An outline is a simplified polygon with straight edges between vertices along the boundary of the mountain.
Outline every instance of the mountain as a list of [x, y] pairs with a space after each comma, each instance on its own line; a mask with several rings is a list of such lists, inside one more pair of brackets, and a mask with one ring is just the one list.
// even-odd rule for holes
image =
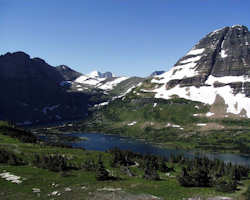
[[[142, 81], [142, 79], [140, 78], [123, 76], [119, 77], [114, 76], [111, 72], [107, 72], [103, 73], [96, 71], [94, 71], [86, 75], [83, 75], [74, 80], [71, 84], [72, 84], [72, 88], [74, 88], [79, 91], [82, 91], [87, 90], [91, 88], [95, 88], [98, 89], [115, 94], [120, 95], [126, 91], [128, 89], [138, 84], [139, 82], [137, 81]], [[115, 88], [119, 85], [119, 89]], [[111, 91], [115, 89], [115, 90], [116, 91], [112, 92]]]
[[239, 25], [227, 27], [211, 32], [202, 39], [167, 72], [153, 78], [151, 82], [157, 88], [146, 91], [155, 93], [155, 98], [171, 99], [174, 96], [194, 101], [198, 101], [212, 106], [211, 111], [214, 115], [214, 117], [250, 117], [250, 103], [249, 105], [250, 95], [250, 33], [247, 27]]
[[160, 75], [147, 78], [127, 92], [125, 96], [121, 96], [113, 101], [100, 107], [89, 116], [80, 126], [86, 131], [91, 131], [109, 133], [118, 133], [127, 136], [137, 137], [159, 142], [174, 143], [178, 145], [183, 141], [186, 144], [192, 141], [195, 146], [199, 149], [199, 145], [209, 146], [209, 142], [202, 144], [202, 138], [211, 134], [219, 138], [221, 133], [228, 135], [236, 133], [248, 133], [250, 113], [250, 49], [250, 33], [246, 26], [236, 25], [237, 26], [227, 27], [212, 32], [208, 34], [202, 39], [168, 71]]
[[16, 52], [14, 53], [10, 53], [0, 56], [0, 88], [2, 94], [0, 100], [0, 119], [13, 121], [19, 124], [27, 124], [45, 123], [64, 120], [70, 120], [84, 118], [88, 111], [88, 107], [95, 104], [103, 101], [102, 98], [103, 93], [95, 93], [87, 92], [83, 93], [68, 91], [67, 88], [61, 86], [61, 83], [66, 81], [69, 77], [76, 73], [68, 68], [65, 70], [72, 72], [68, 77], [60, 71], [62, 67], [58, 68], [49, 65], [43, 60], [39, 58], [30, 58], [30, 56], [23, 52]]
[[62, 77], [63, 75], [64, 80], [69, 81], [74, 80], [82, 75], [82, 74], [72, 69], [65, 65], [59, 65], [61, 66], [57, 66], [56, 69], [61, 75]]

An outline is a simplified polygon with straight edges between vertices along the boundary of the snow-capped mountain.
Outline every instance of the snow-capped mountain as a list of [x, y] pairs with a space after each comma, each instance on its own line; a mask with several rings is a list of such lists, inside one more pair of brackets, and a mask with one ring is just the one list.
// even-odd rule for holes
[[250, 118], [250, 33], [247, 27], [239, 25], [227, 27], [214, 31], [210, 33], [202, 39], [166, 73], [154, 77], [150, 82], [156, 86], [151, 92], [155, 92], [155, 98], [160, 98], [169, 99], [175, 96], [191, 100], [205, 103], [211, 105], [211, 113], [218, 117], [246, 117]]
[[83, 75], [74, 80], [74, 84], [78, 84], [78, 87], [79, 92], [81, 88], [86, 88], [89, 86], [93, 86], [91, 87], [97, 88], [108, 91], [111, 90], [120, 83], [130, 78], [128, 77], [123, 76], [121, 77], [115, 77], [111, 72], [107, 72], [103, 73], [96, 71], [94, 71], [86, 75]]

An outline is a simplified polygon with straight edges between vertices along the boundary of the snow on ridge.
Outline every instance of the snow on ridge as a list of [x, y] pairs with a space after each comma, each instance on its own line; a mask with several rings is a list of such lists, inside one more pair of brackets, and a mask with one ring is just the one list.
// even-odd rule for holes
[[127, 80], [129, 77], [119, 77], [115, 79], [115, 80], [107, 82], [97, 88], [99, 88], [105, 90], [111, 90], [116, 86], [123, 81]]
[[182, 61], [179, 62], [182, 64], [186, 64], [186, 63], [199, 61], [201, 58], [201, 56], [194, 56], [196, 57], [192, 57]]
[[222, 58], [225, 58], [229, 55], [227, 55], [225, 50], [221, 50], [221, 53], [220, 54]]
[[241, 82], [245, 83], [246, 82], [250, 82], [250, 77], [244, 76], [231, 76], [217, 77], [210, 75], [206, 81], [205, 84], [212, 85], [217, 82], [227, 84], [235, 82]]
[[184, 98], [189, 100], [196, 101], [211, 105], [215, 102], [217, 96], [220, 96], [224, 101], [227, 106], [227, 113], [238, 114], [236, 115], [240, 114], [244, 109], [246, 111], [246, 115], [249, 119], [250, 117], [250, 104], [249, 102], [250, 98], [246, 97], [245, 94], [241, 93], [234, 95], [233, 90], [229, 85], [223, 86], [223, 87], [203, 86], [198, 88], [194, 86], [186, 87], [181, 87], [178, 85], [168, 90], [165, 89], [165, 85], [164, 85], [158, 89], [154, 90], [155, 93], [156, 91], [155, 98], [171, 99], [173, 95], [176, 95], [180, 97], [180, 98]]
[[[154, 83], [163, 84], [171, 80], [180, 79], [197, 76], [199, 72], [195, 71], [195, 66], [196, 68], [197, 63], [193, 62], [182, 65], [179, 65], [175, 66], [168, 71], [161, 75], [155, 77], [151, 82]], [[158, 80], [159, 79], [161, 80]]]
[[185, 55], [197, 55], [202, 54], [205, 50], [205, 48], [200, 48], [202, 49], [192, 49]]

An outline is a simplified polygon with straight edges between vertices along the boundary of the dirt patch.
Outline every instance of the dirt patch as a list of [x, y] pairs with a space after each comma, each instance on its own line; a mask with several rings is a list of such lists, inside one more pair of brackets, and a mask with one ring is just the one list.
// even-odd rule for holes
[[163, 200], [162, 198], [147, 194], [142, 194], [136, 195], [132, 194], [122, 191], [117, 191], [115, 192], [97, 192], [92, 195], [87, 199], [90, 200], [124, 200]]

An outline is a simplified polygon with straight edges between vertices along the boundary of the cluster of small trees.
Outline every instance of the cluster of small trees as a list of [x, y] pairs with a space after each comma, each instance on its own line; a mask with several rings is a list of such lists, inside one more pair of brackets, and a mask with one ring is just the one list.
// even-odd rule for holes
[[18, 166], [19, 165], [24, 165], [27, 163], [25, 162], [24, 161], [24, 160], [15, 154], [11, 152], [1, 149], [0, 150], [0, 163], [2, 163], [12, 165]]
[[33, 164], [38, 167], [41, 168], [48, 169], [52, 171], [57, 172], [64, 171], [72, 168], [72, 166], [68, 162], [65, 156], [63, 156], [59, 154], [51, 155], [37, 155], [39, 154], [35, 155], [35, 159], [33, 160]]
[[3, 135], [7, 135], [13, 138], [16, 138], [22, 142], [27, 143], [37, 143], [38, 139], [34, 134], [28, 131], [23, 130], [8, 126], [0, 126], [0, 131]]
[[231, 192], [236, 190], [239, 182], [242, 178], [248, 177], [249, 168], [241, 166], [233, 165], [231, 163], [227, 164], [221, 161], [217, 160], [210, 160], [204, 157], [203, 158], [197, 157], [191, 160], [183, 158], [181, 162], [185, 165], [183, 166], [181, 175], [178, 178], [179, 183], [183, 186], [188, 187], [209, 187], [214, 186], [218, 191], [227, 192]]

